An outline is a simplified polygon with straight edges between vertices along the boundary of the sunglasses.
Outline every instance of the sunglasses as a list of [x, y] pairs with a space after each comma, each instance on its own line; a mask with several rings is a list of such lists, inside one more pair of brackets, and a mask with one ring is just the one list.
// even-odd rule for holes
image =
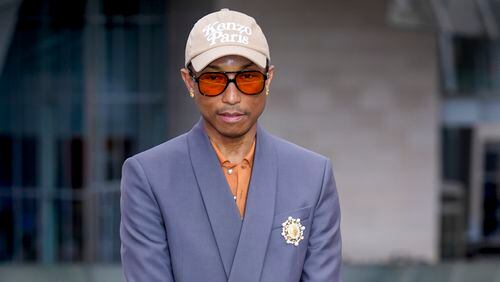
[[[230, 82], [234, 82], [238, 90], [244, 94], [249, 95], [256, 95], [261, 93], [265, 86], [265, 82], [268, 78], [267, 75], [259, 71], [243, 70], [245, 71], [229, 72], [210, 72], [202, 73], [197, 77], [191, 72], [193, 79], [197, 82], [199, 91], [201, 95], [212, 97], [222, 94], [226, 89]], [[230, 79], [227, 74], [235, 73], [234, 79]]]

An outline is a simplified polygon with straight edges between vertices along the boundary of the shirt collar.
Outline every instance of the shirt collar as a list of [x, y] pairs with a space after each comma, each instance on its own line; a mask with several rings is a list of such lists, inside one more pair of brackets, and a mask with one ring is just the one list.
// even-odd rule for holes
[[[221, 166], [228, 165], [233, 165], [233, 166], [237, 165], [230, 162], [222, 153], [214, 142], [210, 139], [211, 144], [215, 151]], [[251, 167], [253, 166], [253, 162], [255, 149], [255, 145], [256, 143], [254, 138], [254, 141], [249, 151], [246, 155], [242, 161], [242, 163], [246, 163]]]

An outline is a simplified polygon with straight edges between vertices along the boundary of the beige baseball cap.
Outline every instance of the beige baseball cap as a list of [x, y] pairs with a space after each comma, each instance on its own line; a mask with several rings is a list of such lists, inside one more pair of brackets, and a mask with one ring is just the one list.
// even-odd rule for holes
[[226, 9], [206, 15], [195, 23], [189, 35], [186, 46], [185, 55], [185, 67], [191, 63], [195, 71], [200, 71], [213, 61], [227, 55], [239, 55], [247, 58], [264, 69], [270, 57], [268, 44], [264, 34], [255, 19], [243, 13]]

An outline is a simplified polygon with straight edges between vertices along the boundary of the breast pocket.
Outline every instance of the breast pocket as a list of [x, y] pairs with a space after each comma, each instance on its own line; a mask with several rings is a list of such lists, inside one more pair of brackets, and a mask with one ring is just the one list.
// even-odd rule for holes
[[[307, 206], [301, 208], [280, 213], [274, 216], [271, 238], [271, 248], [285, 255], [297, 255], [297, 249], [303, 249], [307, 244], [310, 225], [310, 219], [311, 207]], [[283, 223], [288, 226], [283, 227]]]
[[[298, 281], [301, 274], [307, 249], [309, 234], [311, 223], [311, 206], [307, 206], [298, 209], [294, 209], [276, 214], [274, 217], [270, 240], [268, 247], [266, 262], [264, 269], [264, 277], [270, 278], [262, 281]], [[300, 219], [300, 226], [304, 227], [302, 236], [304, 237], [297, 244], [287, 243], [287, 240], [283, 234], [283, 228], [282, 224], [291, 218], [294, 219]], [[284, 279], [271, 279], [271, 277], [277, 278], [277, 276]]]
[[310, 206], [305, 206], [307, 207], [300, 208], [298, 209], [285, 212], [282, 212], [274, 216], [273, 225], [273, 230], [278, 228], [282, 228], [282, 224], [287, 221], [289, 217], [291, 217], [295, 219], [300, 219], [301, 224], [306, 224], [309, 220], [311, 208]]

